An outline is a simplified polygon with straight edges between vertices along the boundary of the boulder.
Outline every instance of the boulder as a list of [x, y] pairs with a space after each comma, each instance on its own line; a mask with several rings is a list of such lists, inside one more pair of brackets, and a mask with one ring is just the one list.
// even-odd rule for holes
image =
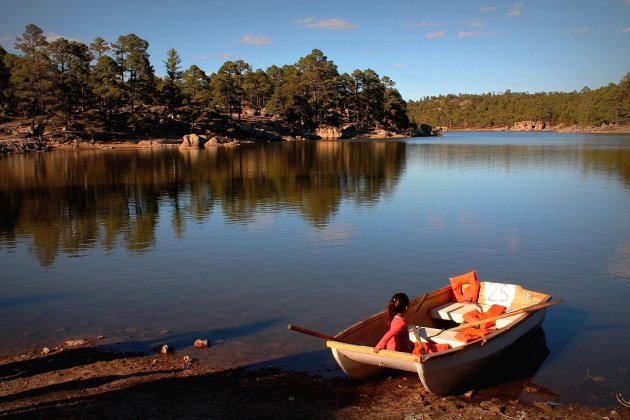
[[183, 140], [179, 147], [180, 150], [185, 149], [198, 149], [203, 148], [206, 141], [206, 137], [202, 135], [202, 136], [195, 134], [183, 135]]
[[341, 138], [342, 134], [342, 132], [339, 128], [331, 126], [320, 126], [316, 128], [315, 133], [318, 136], [322, 138], [329, 139], [337, 139]]
[[314, 134], [319, 138], [330, 139], [343, 139], [352, 138], [356, 133], [356, 128], [353, 124], [349, 124], [342, 127], [338, 127], [326, 125], [321, 125], [317, 127]]
[[215, 136], [210, 138], [205, 142], [204, 147], [204, 148], [208, 148], [216, 146], [219, 142], [219, 139]]
[[206, 340], [198, 339], [194, 341], [194, 347], [197, 348], [207, 348], [209, 347], [209, 343], [208, 340]]

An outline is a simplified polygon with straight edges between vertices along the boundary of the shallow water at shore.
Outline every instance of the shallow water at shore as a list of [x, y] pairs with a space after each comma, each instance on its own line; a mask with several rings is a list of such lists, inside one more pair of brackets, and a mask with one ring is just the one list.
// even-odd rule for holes
[[593, 404], [605, 403], [615, 389], [630, 394], [628, 375], [630, 271], [630, 137], [547, 133], [453, 133], [440, 138], [396, 140], [251, 144], [197, 152], [142, 150], [61, 152], [0, 157], [0, 268], [0, 330], [1, 354], [54, 345], [70, 338], [106, 336], [99, 344], [149, 350], [166, 341], [178, 349], [190, 348], [197, 337], [212, 341], [207, 363], [238, 365], [266, 363], [337, 375], [335, 363], [318, 340], [286, 331], [286, 324], [292, 323], [332, 334], [382, 308], [390, 295], [399, 290], [414, 296], [445, 285], [449, 277], [476, 268], [481, 279], [512, 282], [562, 298], [565, 304], [549, 309], [544, 326], [550, 352], [533, 380], [569, 400], [590, 397]]

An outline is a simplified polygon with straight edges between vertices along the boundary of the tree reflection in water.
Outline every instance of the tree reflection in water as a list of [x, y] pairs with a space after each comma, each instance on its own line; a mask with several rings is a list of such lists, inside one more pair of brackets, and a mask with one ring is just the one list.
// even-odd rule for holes
[[274, 212], [290, 211], [298, 213], [313, 226], [325, 226], [338, 208], [341, 200], [349, 199], [360, 205], [374, 203], [394, 189], [404, 169], [405, 142], [325, 142], [281, 143], [219, 147], [201, 151], [153, 150], [79, 152], [60, 152], [11, 156], [0, 160], [0, 221], [0, 246], [10, 246], [23, 238], [31, 238], [34, 252], [42, 265], [49, 266], [60, 251], [72, 256], [85, 249], [99, 246], [110, 253], [121, 240], [130, 253], [146, 252], [156, 244], [155, 232], [160, 216], [170, 218], [176, 237], [183, 237], [187, 219], [202, 222], [219, 210], [227, 223], [250, 223], [259, 211]]

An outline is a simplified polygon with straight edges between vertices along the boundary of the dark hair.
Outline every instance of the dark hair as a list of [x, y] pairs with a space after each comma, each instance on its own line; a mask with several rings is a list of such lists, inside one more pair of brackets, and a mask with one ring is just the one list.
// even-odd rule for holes
[[408, 307], [409, 301], [408, 296], [404, 293], [397, 293], [389, 300], [387, 308], [389, 313], [389, 318], [392, 320], [397, 313], [404, 313]]

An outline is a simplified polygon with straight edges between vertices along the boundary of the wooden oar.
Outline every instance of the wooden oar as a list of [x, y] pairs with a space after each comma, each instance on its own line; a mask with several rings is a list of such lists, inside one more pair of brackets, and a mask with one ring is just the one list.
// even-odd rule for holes
[[303, 328], [290, 324], [286, 327], [290, 330], [302, 333], [326, 340], [333, 341], [344, 342], [329, 335], [324, 334], [319, 332]]
[[555, 300], [557, 301], [546, 302], [533, 305], [513, 311], [504, 313], [500, 315], [481, 320], [468, 323], [464, 323], [460, 325], [446, 330], [447, 331], [455, 331], [483, 324], [500, 319], [527, 312], [532, 312], [538, 310], [561, 303], [562, 303], [562, 300]]

